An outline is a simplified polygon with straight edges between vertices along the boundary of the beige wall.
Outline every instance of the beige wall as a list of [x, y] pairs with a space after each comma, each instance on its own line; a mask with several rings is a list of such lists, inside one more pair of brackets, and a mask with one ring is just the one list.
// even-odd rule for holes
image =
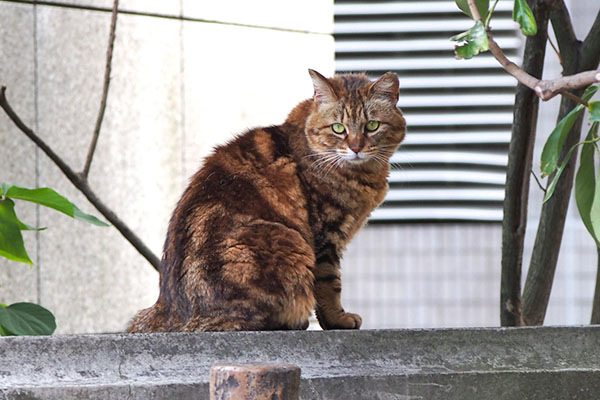
[[[186, 0], [179, 2], [122, 0], [121, 10], [136, 12], [119, 14], [111, 84], [104, 125], [90, 174], [91, 185], [101, 198], [142, 237], [156, 254], [160, 255], [168, 218], [190, 175], [194, 173], [212, 146], [251, 126], [280, 123], [295, 104], [312, 94], [307, 68], [315, 68], [326, 74], [333, 73], [332, 2], [315, 0], [284, 2], [274, 0], [205, 2]], [[85, 8], [41, 6], [0, 2], [0, 84], [8, 86], [7, 95], [15, 110], [77, 171], [82, 168], [99, 104], [110, 20], [110, 0], [62, 1]], [[136, 310], [151, 305], [157, 297], [158, 274], [114, 229], [91, 226], [27, 204], [18, 204], [17, 212], [27, 223], [49, 227], [39, 234], [25, 232], [27, 248], [36, 266], [32, 267], [0, 259], [0, 302], [36, 301], [56, 313], [59, 333], [121, 331]], [[71, 199], [85, 211], [99, 214], [50, 161], [0, 112], [0, 180], [29, 187], [50, 186]], [[106, 8], [92, 11], [84, 6]]]

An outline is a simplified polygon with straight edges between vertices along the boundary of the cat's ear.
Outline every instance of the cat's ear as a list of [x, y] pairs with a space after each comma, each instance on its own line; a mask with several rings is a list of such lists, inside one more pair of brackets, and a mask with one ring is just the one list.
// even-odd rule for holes
[[309, 73], [313, 82], [314, 92], [313, 100], [319, 104], [328, 104], [336, 102], [339, 100], [333, 88], [329, 82], [325, 77], [315, 70], [309, 69]]
[[398, 78], [395, 74], [391, 72], [387, 72], [377, 80], [373, 82], [369, 90], [369, 96], [373, 98], [379, 98], [391, 102], [394, 106], [397, 104], [399, 96], [399, 82]]

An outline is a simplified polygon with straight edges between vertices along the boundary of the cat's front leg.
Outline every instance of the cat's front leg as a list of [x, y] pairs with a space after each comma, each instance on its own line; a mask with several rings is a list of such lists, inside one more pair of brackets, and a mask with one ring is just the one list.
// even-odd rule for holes
[[314, 272], [315, 278], [314, 292], [317, 304], [316, 307], [316, 315], [320, 325], [324, 329], [359, 329], [362, 323], [362, 318], [357, 314], [345, 312], [341, 304], [341, 284], [339, 260], [336, 256], [322, 255], [318, 259]]

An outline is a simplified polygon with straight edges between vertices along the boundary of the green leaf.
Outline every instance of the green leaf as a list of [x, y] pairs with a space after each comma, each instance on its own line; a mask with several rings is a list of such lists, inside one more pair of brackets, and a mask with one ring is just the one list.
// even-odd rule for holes
[[581, 143], [577, 143], [569, 149], [563, 161], [558, 168], [552, 180], [546, 189], [546, 193], [544, 198], [543, 203], [547, 202], [552, 196], [554, 192], [559, 179], [567, 164], [570, 159], [573, 152]]
[[52, 189], [48, 188], [29, 189], [3, 183], [2, 188], [5, 197], [23, 200], [33, 202], [56, 210], [76, 219], [88, 222], [100, 226], [109, 226], [108, 224], [91, 215], [84, 213], [75, 205]]
[[10, 260], [31, 264], [33, 264], [28, 255], [25, 248], [23, 238], [21, 234], [21, 230], [23, 223], [18, 220], [14, 210], [14, 202], [10, 199], [6, 198], [0, 201], [0, 255]]
[[[582, 148], [580, 158], [580, 165], [575, 178], [575, 198], [581, 218], [586, 228], [596, 242], [600, 247], [600, 241], [594, 229], [591, 212], [595, 196], [597, 196], [596, 191], [595, 164], [594, 161], [595, 146], [591, 141], [594, 139], [598, 131], [598, 124], [596, 121], [592, 126], [587, 135], [586, 142]], [[600, 218], [600, 215], [596, 214], [593, 219], [597, 220]]]
[[589, 121], [591, 122], [600, 121], [600, 101], [589, 102], [589, 114], [590, 112]]
[[[476, 7], [479, 12], [482, 19], [485, 20], [487, 16], [489, 8], [489, 0], [475, 0]], [[467, 0], [455, 0], [455, 2], [461, 11], [473, 19]]]
[[24, 223], [23, 222], [19, 220], [19, 226], [21, 230], [28, 231], [41, 231], [46, 229], [45, 227], [41, 228], [36, 228]]
[[7, 331], [3, 329], [2, 325], [0, 325], [0, 336], [10, 336], [11, 334]]
[[485, 27], [481, 21], [476, 21], [475, 25], [467, 31], [452, 37], [451, 40], [459, 42], [455, 47], [455, 53], [457, 58], [469, 59], [478, 54], [489, 49], [489, 41]]
[[518, 23], [519, 23], [522, 33], [527, 36], [532, 36], [537, 34], [537, 27], [536, 23], [535, 18], [526, 0], [514, 0], [513, 16], [513, 20]]
[[566, 166], [567, 162], [563, 162], [559, 168], [557, 170], [552, 180], [546, 189], [546, 192], [543, 201], [543, 203], [547, 202], [552, 196], [554, 192], [559, 179], [563, 171]]
[[15, 303], [5, 308], [0, 306], [0, 325], [2, 325], [5, 331], [9, 331], [12, 335], [50, 335], [56, 330], [56, 323], [54, 315], [50, 311], [39, 305], [30, 303]]
[[[575, 122], [584, 108], [582, 104], [578, 105], [561, 120], [556, 126], [548, 138], [543, 149], [541, 159], [541, 168], [542, 176], [548, 176], [556, 170], [560, 153], [564, 143]], [[585, 91], [582, 97], [587, 102], [596, 92], [598, 90], [598, 86], [590, 86]]]

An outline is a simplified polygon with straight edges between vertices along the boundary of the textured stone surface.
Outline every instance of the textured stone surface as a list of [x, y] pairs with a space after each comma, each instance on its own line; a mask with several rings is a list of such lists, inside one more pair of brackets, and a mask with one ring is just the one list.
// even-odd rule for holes
[[600, 382], [600, 327], [540, 328], [378, 331], [262, 332], [179, 334], [59, 336], [44, 338], [0, 338], [0, 398], [11, 399], [49, 399], [72, 398], [107, 399], [124, 397], [161, 399], [180, 398], [208, 399], [209, 371], [214, 364], [289, 363], [301, 367], [300, 399], [407, 399], [412, 398], [441, 399], [596, 399]]
[[[179, 41], [179, 25], [177, 21], [136, 16], [120, 15], [113, 61], [112, 79], [104, 123], [90, 172], [90, 186], [155, 252], [159, 254], [170, 211], [180, 190], [181, 166], [180, 47], [170, 45]], [[114, 227], [102, 228], [70, 220], [54, 212], [43, 210], [41, 216], [45, 224], [51, 227], [41, 238], [42, 303], [56, 314], [59, 332], [121, 331], [136, 311], [153, 303], [157, 294], [157, 273], [122, 237]], [[39, 73], [47, 78], [39, 82], [39, 132], [74, 169], [82, 170], [99, 106], [110, 15], [106, 13], [65, 8], [41, 7], [38, 11], [38, 35]], [[98, 213], [47, 158], [40, 160], [40, 184], [54, 188], [77, 204], [86, 212]], [[64, 54], [60, 59], [52, 56], [57, 53]]]
[[[6, 95], [13, 109], [19, 113], [26, 124], [33, 124], [35, 120], [33, 26], [34, 20], [33, 7], [29, 5], [3, 4], [0, 8], [0, 21], [12, 21], [14, 25], [0, 23], [0, 86], [7, 86]], [[36, 186], [36, 166], [38, 154], [35, 145], [13, 125], [12, 121], [0, 109], [0, 184], [4, 182], [31, 188]], [[7, 304], [24, 301], [37, 301], [38, 295], [37, 241], [35, 232], [24, 232], [23, 236], [29, 256], [36, 266], [31, 268], [26, 264], [9, 261], [0, 256], [0, 303]], [[33, 226], [37, 225], [36, 208], [33, 204], [17, 200], [15, 204], [16, 215], [24, 222]]]
[[[174, 16], [180, 15], [181, 9], [179, 1], [149, 0], [119, 0], [119, 10], [123, 10], [153, 14], [160, 14]], [[111, 9], [113, 5], [113, 0], [60, 0], [55, 3], [72, 6], [95, 8], [107, 8]]]

